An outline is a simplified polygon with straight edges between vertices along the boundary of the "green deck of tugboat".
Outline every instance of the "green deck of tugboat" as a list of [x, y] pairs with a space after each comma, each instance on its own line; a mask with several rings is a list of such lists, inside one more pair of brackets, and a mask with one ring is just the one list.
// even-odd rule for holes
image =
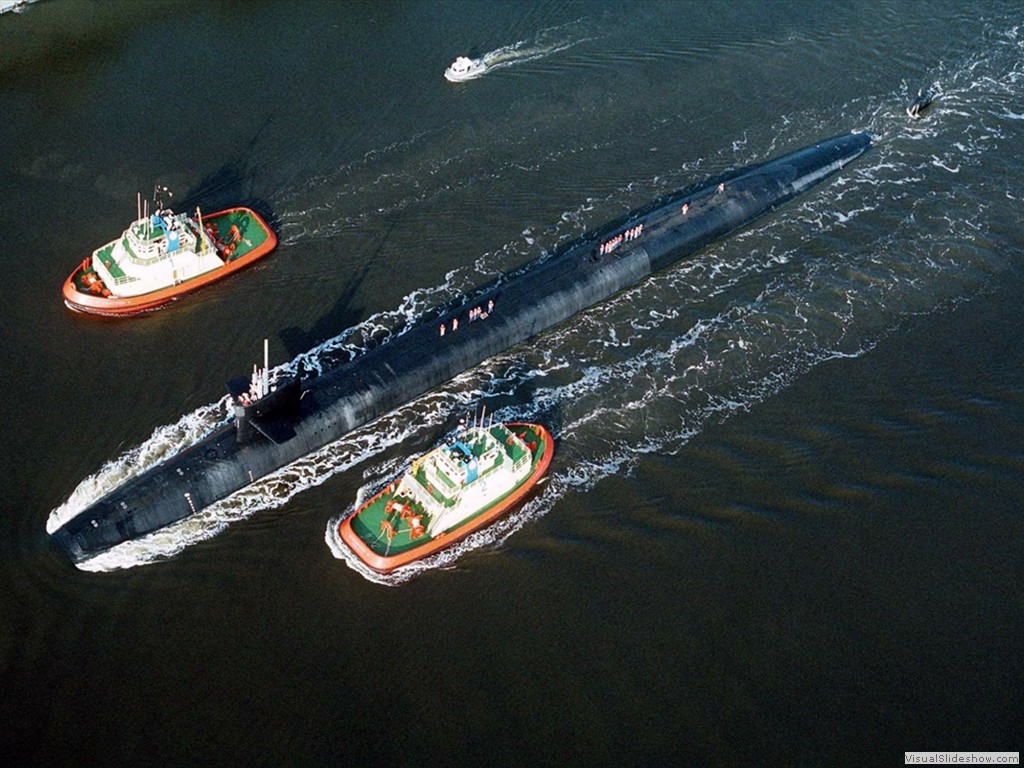
[[98, 251], [97, 255], [110, 272], [114, 278], [122, 278], [126, 275], [121, 268], [111, 257], [113, 251], [117, 241], [108, 244]]
[[[432, 540], [425, 535], [414, 540], [411, 535], [412, 528], [407, 520], [402, 520], [397, 513], [386, 514], [387, 502], [393, 498], [393, 494], [386, 491], [379, 494], [355, 516], [351, 523], [353, 531], [376, 553], [382, 555], [395, 555], [414, 549]], [[535, 430], [525, 425], [516, 425], [516, 431], [526, 443], [537, 445], [538, 449], [533, 452], [530, 472], [524, 476], [523, 481], [461, 521], [457, 527], [463, 527], [516, 492], [532, 475], [533, 469], [544, 454], [543, 440]], [[509, 447], [505, 457], [514, 462], [527, 453], [519, 443], [506, 444], [507, 430], [501, 425], [494, 425], [491, 429], [492, 436]], [[423, 526], [429, 525], [429, 518], [419, 503], [404, 499], [406, 504], [412, 507], [415, 514], [423, 516]], [[386, 520], [393, 526], [395, 534], [389, 542], [381, 524]], [[423, 487], [428, 485], [421, 467], [416, 474]], [[442, 501], [442, 495], [434, 488], [431, 492], [436, 500]], [[474, 444], [471, 448], [476, 456], [479, 444]]]
[[231, 225], [237, 225], [242, 236], [241, 240], [237, 245], [235, 252], [225, 260], [230, 261], [238, 259], [262, 245], [267, 238], [267, 232], [261, 224], [246, 210], [234, 210], [215, 217], [204, 218], [204, 223], [216, 222], [218, 234], [221, 241], [228, 242]]

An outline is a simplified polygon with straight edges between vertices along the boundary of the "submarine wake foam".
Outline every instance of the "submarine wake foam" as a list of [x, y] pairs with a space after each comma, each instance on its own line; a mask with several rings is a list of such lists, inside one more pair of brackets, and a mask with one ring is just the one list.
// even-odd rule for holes
[[63, 504], [51, 511], [46, 524], [47, 533], [51, 533], [109, 491], [125, 481], [169, 457], [194, 444], [218, 424], [223, 423], [227, 400], [226, 396], [219, 401], [203, 406], [182, 416], [175, 424], [158, 427], [146, 441], [105, 464], [100, 470], [82, 480]]

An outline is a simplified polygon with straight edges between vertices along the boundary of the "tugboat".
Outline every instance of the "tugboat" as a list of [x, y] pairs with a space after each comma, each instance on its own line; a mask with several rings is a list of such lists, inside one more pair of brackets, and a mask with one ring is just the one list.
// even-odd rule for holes
[[248, 266], [275, 248], [278, 239], [261, 217], [248, 207], [234, 207], [204, 216], [197, 207], [194, 216], [165, 209], [155, 195], [155, 212], [151, 214], [139, 203], [138, 217], [119, 238], [97, 249], [77, 266], [62, 286], [65, 304], [74, 311], [104, 315], [131, 315], [154, 309]]
[[544, 475], [553, 455], [554, 440], [545, 427], [532, 423], [486, 424], [482, 415], [479, 422], [460, 429], [443, 444], [413, 461], [405, 473], [391, 482], [339, 525], [339, 536], [361, 561], [373, 570], [384, 574], [439, 551], [492, 522], [517, 504]]
[[486, 64], [482, 58], [472, 58], [465, 56], [458, 56], [455, 60], [445, 71], [444, 75], [447, 80], [451, 82], [461, 82], [473, 79], [483, 74], [486, 69]]

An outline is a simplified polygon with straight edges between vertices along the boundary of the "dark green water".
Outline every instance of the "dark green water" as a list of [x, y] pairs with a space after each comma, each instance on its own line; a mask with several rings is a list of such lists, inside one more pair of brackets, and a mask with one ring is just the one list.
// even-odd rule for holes
[[[905, 750], [1020, 750], [1022, 739], [1024, 356], [1019, 344], [1024, 98], [1024, 7], [1019, 3], [612, 3], [96, 2], [47, 0], [0, 18], [0, 259], [7, 289], [0, 322], [3, 524], [0, 647], [4, 752], [24, 765], [654, 765], [895, 765]], [[850, 130], [870, 130], [876, 148], [836, 178], [699, 256], [497, 359], [189, 523], [79, 569], [50, 548], [46, 521], [190, 440], [223, 417], [223, 382], [250, 369], [267, 337], [273, 360], [314, 370], [346, 356], [367, 339], [671, 189]], [[500, 417], [544, 420], [559, 442], [545, 491], [507, 521], [411, 577], [373, 580], [349, 566], [329, 540], [333, 523], [366, 493], [481, 403]], [[71, 314], [60, 301], [60, 282], [90, 250], [118, 235], [135, 214], [135, 195], [159, 182], [175, 189], [181, 206], [253, 205], [269, 219], [282, 240], [274, 255], [247, 272], [143, 319], [115, 322]], [[477, 81], [452, 86], [440, 75], [457, 53], [490, 53], [496, 66]], [[925, 120], [909, 121], [902, 109], [922, 85], [941, 91]]]

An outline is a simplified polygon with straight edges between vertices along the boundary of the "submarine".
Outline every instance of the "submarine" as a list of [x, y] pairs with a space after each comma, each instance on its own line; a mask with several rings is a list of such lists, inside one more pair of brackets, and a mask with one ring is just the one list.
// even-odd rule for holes
[[48, 520], [48, 532], [54, 545], [74, 562], [82, 562], [127, 541], [137, 539], [190, 516], [442, 384], [491, 357], [558, 324], [687, 257], [813, 187], [868, 151], [872, 140], [866, 132], [847, 133], [754, 166], [748, 166], [664, 196], [562, 246], [430, 313], [421, 322], [319, 375], [306, 378], [288, 374], [271, 383], [264, 348], [265, 367], [228, 383], [232, 416], [194, 444], [129, 479], [65, 520]]

